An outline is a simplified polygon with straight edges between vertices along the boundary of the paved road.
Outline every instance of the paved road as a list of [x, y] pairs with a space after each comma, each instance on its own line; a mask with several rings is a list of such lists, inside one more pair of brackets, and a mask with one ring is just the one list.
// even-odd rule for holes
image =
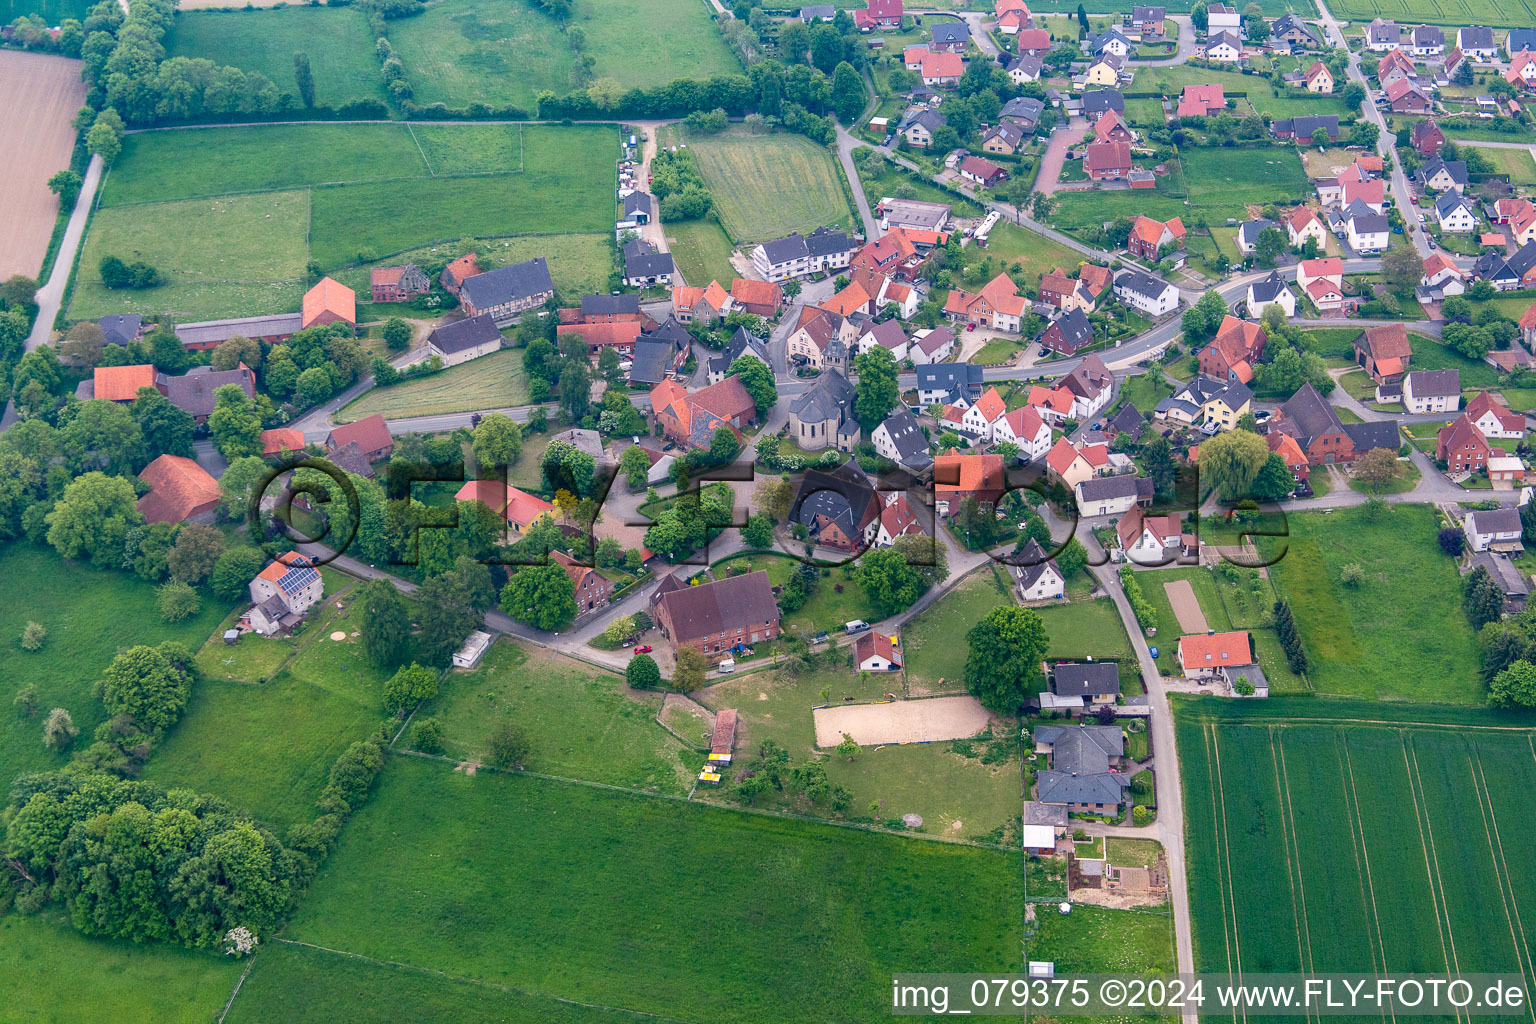
[[845, 129], [839, 125], [837, 129], [836, 144], [837, 154], [849, 184], [862, 222], [864, 237], [866, 241], [878, 238], [881, 234], [876, 220], [872, 213], [852, 156], [853, 149], [869, 144], [852, 135]]
[[66, 286], [74, 268], [76, 257], [103, 172], [104, 165], [100, 156], [92, 155], [77, 201], [69, 219], [66, 230], [48, 280], [37, 290], [36, 299], [39, 309], [33, 328], [25, 343], [25, 350], [31, 351], [51, 340], [53, 327], [61, 306]]

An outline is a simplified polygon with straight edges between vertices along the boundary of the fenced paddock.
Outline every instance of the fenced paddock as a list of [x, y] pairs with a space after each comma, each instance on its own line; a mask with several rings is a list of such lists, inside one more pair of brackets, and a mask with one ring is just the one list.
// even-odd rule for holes
[[992, 720], [992, 715], [972, 696], [952, 696], [874, 704], [838, 706], [818, 708], [813, 711], [817, 745], [822, 747], [836, 746], [846, 733], [862, 746], [896, 743], [944, 741], [972, 737], [983, 731]]

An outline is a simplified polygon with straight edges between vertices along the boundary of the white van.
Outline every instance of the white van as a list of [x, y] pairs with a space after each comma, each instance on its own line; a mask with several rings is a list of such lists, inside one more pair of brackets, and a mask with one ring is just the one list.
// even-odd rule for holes
[[734, 659], [726, 659], [719, 663], [717, 667], [720, 673], [733, 673], [736, 667]]
[[871, 628], [869, 623], [864, 620], [853, 620], [845, 623], [845, 633], [850, 634], [860, 633]]

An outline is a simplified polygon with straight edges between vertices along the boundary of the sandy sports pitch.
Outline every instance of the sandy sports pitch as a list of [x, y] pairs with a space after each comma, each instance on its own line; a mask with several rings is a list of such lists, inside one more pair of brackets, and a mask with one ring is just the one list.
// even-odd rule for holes
[[52, 56], [7, 50], [0, 52], [0, 136], [14, 141], [0, 149], [0, 280], [19, 273], [34, 278], [40, 271], [57, 218], [58, 201], [45, 183], [54, 173], [69, 166], [75, 134], [69, 122], [85, 101], [86, 87], [80, 79], [81, 61]]
[[1165, 593], [1178, 620], [1182, 634], [1204, 633], [1208, 631], [1208, 625], [1190, 582], [1186, 580], [1164, 583]]
[[895, 743], [940, 741], [972, 737], [980, 732], [991, 722], [991, 715], [975, 698], [968, 696], [945, 697], [895, 701], [890, 703], [819, 708], [813, 711], [817, 746], [822, 747], [837, 746], [845, 732], [862, 746]]

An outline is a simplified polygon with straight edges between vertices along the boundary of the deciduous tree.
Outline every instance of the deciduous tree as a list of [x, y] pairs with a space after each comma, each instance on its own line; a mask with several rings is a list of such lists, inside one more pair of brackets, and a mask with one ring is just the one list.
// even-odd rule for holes
[[1039, 665], [1049, 643], [1043, 621], [1037, 611], [1011, 606], [1004, 606], [992, 610], [967, 633], [969, 651], [965, 667], [966, 688], [989, 710], [1004, 715], [1016, 714], [1024, 700], [1037, 686], [1040, 674]]
[[513, 573], [501, 594], [501, 610], [511, 617], [546, 631], [562, 629], [574, 620], [577, 612], [573, 581], [559, 564], [522, 567]]

